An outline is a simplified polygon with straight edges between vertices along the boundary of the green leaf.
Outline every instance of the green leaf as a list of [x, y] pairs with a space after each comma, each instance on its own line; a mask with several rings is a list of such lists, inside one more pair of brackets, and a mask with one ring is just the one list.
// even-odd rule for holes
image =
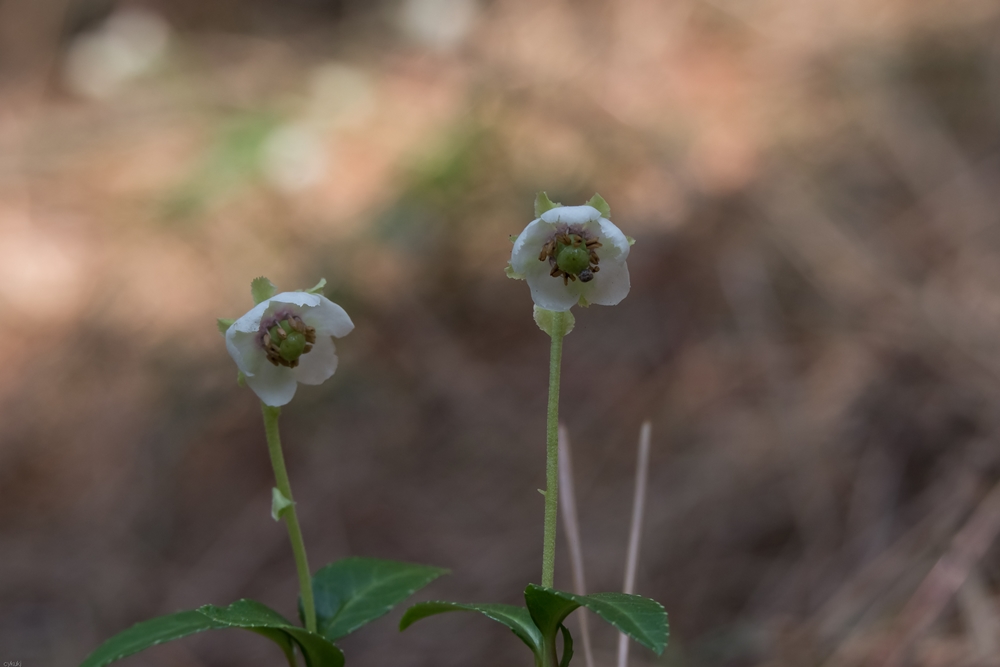
[[532, 621], [531, 617], [525, 608], [512, 605], [484, 603], [470, 603], [466, 604], [443, 601], [430, 601], [416, 604], [406, 611], [400, 622], [400, 631], [404, 630], [417, 621], [433, 615], [455, 611], [476, 611], [506, 626], [514, 632], [537, 656], [542, 651], [542, 638], [539, 630]]
[[221, 334], [225, 335], [230, 326], [236, 321], [234, 319], [224, 318], [217, 318], [217, 325], [218, 329]]
[[267, 300], [277, 293], [277, 288], [267, 277], [261, 276], [254, 279], [251, 284], [251, 292], [255, 305]]
[[562, 656], [559, 667], [568, 667], [574, 653], [572, 637], [569, 630], [564, 625], [560, 624], [559, 628], [563, 635], [563, 649]]
[[549, 199], [546, 192], [538, 192], [535, 200], [534, 207], [535, 217], [537, 218], [547, 211], [562, 206], [562, 204], [553, 202]]
[[569, 311], [559, 313], [541, 308], [535, 304], [533, 310], [534, 320], [540, 329], [551, 337], [552, 337], [555, 330], [555, 316], [560, 314], [564, 316], [565, 328], [562, 335], [568, 335], [573, 329], [575, 325], [575, 316]]
[[327, 283], [326, 278], [321, 278], [317, 284], [313, 287], [305, 291], [310, 294], [322, 294], [323, 290]]
[[184, 611], [141, 622], [107, 640], [82, 662], [80, 667], [101, 667], [159, 644], [207, 630], [231, 628], [245, 628], [275, 641], [287, 657], [293, 655], [293, 647], [298, 644], [309, 667], [342, 667], [344, 663], [343, 655], [337, 648], [320, 636], [290, 624], [281, 615], [262, 604], [251, 600], [241, 600], [225, 608], [208, 605], [193, 611]]
[[599, 194], [595, 193], [595, 195], [585, 204], [591, 206], [599, 211], [602, 217], [609, 219], [611, 216], [610, 207], [606, 201]]
[[293, 640], [298, 644], [305, 659], [307, 667], [343, 667], [344, 657], [340, 650], [324, 637], [297, 626], [292, 625], [277, 612], [256, 601], [243, 599], [224, 608], [208, 605], [201, 607], [197, 611], [223, 627], [238, 627], [252, 630], [272, 639], [277, 635], [286, 635], [289, 641]]
[[272, 517], [275, 521], [279, 521], [283, 511], [294, 504], [294, 503], [285, 496], [277, 487], [272, 487], [272, 504], [271, 513]]
[[215, 629], [221, 626], [197, 611], [184, 611], [141, 622], [107, 640], [81, 663], [81, 667], [101, 667], [155, 645], [207, 630]]
[[620, 593], [600, 593], [582, 596], [529, 584], [525, 591], [525, 599], [532, 618], [544, 637], [554, 637], [555, 631], [568, 614], [580, 606], [584, 606], [630, 637], [660, 655], [665, 648], [668, 638], [667, 614], [661, 605], [653, 600], [639, 596]]
[[335, 562], [321, 569], [313, 578], [313, 587], [318, 627], [318, 632], [331, 641], [335, 641], [388, 612], [397, 604], [448, 571], [442, 568], [371, 558], [352, 557]]

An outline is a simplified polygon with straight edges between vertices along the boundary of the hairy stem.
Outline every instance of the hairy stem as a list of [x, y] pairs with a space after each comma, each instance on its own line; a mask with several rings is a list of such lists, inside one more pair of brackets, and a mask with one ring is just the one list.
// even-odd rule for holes
[[262, 409], [268, 446], [272, 465], [275, 475], [277, 487], [281, 494], [293, 503], [281, 512], [287, 528], [297, 568], [303, 612], [305, 619], [306, 629], [312, 632], [316, 632], [316, 617], [311, 580], [311, 572], [309, 568], [305, 547], [295, 507], [281, 446], [278, 424], [280, 408], [272, 407], [262, 403]]

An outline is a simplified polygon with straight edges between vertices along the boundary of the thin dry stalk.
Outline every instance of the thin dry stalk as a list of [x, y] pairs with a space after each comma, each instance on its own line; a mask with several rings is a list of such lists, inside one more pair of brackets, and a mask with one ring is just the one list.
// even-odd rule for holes
[[[642, 425], [639, 439], [635, 489], [626, 563], [623, 593], [630, 594], [634, 593], [636, 575], [640, 546], [640, 542], [648, 476], [648, 468], [651, 433], [651, 423], [647, 420]], [[618, 667], [627, 667], [629, 650], [629, 638], [624, 634], [620, 634], [618, 646]]]
[[[564, 426], [560, 424], [558, 433], [559, 463], [559, 488], [564, 527], [569, 549], [574, 591], [577, 595], [586, 595], [583, 559], [578, 517], [576, 507], [570, 443], [568, 433]], [[582, 612], [577, 615], [579, 622], [586, 667], [594, 667], [593, 656], [589, 632], [588, 617]]]
[[885, 652], [887, 659], [877, 654], [869, 664], [890, 667], [903, 664], [908, 653], [919, 637], [924, 636], [968, 578], [970, 573], [1000, 532], [1000, 484], [997, 483], [953, 539], [949, 548], [927, 575], [901, 613], [896, 636]]

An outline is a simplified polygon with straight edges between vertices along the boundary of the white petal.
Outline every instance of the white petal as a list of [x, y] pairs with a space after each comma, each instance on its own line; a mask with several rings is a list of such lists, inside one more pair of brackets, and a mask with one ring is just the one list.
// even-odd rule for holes
[[[533, 275], [526, 278], [529, 285], [533, 302], [538, 306], [545, 309], [560, 312], [567, 311], [579, 302], [581, 282], [572, 282], [565, 286], [562, 279], [550, 276], [547, 269], [542, 275]], [[548, 267], [547, 261], [544, 266]]]
[[630, 290], [630, 278], [627, 265], [624, 261], [616, 262], [606, 262], [602, 260], [600, 264], [601, 270], [595, 274], [593, 280], [585, 284], [582, 294], [591, 304], [610, 306], [615, 305], [622, 301]]
[[333, 375], [337, 368], [338, 361], [333, 340], [329, 335], [320, 335], [310, 352], [302, 355], [299, 361], [299, 366], [291, 370], [294, 378], [303, 384], [316, 385], [320, 384]]
[[268, 362], [262, 365], [257, 373], [252, 376], [248, 375], [246, 379], [248, 385], [255, 392], [262, 402], [273, 407], [283, 406], [291, 400], [295, 393], [297, 386], [296, 380], [291, 369], [283, 366], [276, 366]]
[[303, 307], [315, 307], [320, 304], [320, 300], [326, 298], [319, 295], [305, 292], [285, 292], [269, 298], [268, 302], [292, 304]]
[[582, 224], [600, 218], [600, 212], [593, 207], [585, 205], [580, 206], [568, 206], [558, 207], [545, 212], [541, 216], [541, 220], [549, 223], [578, 224]]
[[235, 323], [226, 331], [226, 343], [227, 349], [240, 370], [248, 377], [256, 374], [263, 363], [267, 363], [265, 354], [257, 340], [257, 328], [252, 333], [237, 330]]
[[343, 308], [321, 295], [317, 295], [320, 300], [316, 307], [303, 311], [302, 316], [303, 320], [307, 325], [315, 328], [319, 336], [331, 335], [339, 338], [348, 335], [354, 328], [354, 324]]
[[623, 262], [627, 257], [630, 250], [630, 245], [627, 238], [621, 230], [608, 219], [602, 217], [597, 221], [600, 227], [599, 237], [603, 246], [598, 250], [598, 254], [602, 261], [619, 259]]
[[547, 262], [537, 260], [544, 245], [554, 232], [554, 225], [546, 222], [541, 219], [536, 219], [529, 224], [516, 239], [512, 250], [511, 265], [515, 272], [526, 275], [530, 275], [537, 271], [538, 265], [547, 266]]
[[251, 332], [255, 333], [259, 330], [260, 322], [270, 304], [270, 300], [266, 300], [257, 305], [243, 316], [234, 322], [231, 328], [235, 328], [235, 331], [244, 332]]

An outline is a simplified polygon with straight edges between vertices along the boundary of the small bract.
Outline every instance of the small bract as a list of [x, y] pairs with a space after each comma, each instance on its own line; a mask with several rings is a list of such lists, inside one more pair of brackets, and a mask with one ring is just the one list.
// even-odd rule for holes
[[607, 218], [611, 210], [598, 194], [585, 206], [563, 206], [550, 202], [544, 193], [540, 193], [536, 205], [536, 217], [514, 241], [508, 276], [528, 281], [533, 301], [538, 307], [552, 311], [564, 312], [576, 305], [616, 305], [629, 293], [630, 281], [626, 260], [630, 249], [630, 240]]
[[295, 394], [298, 382], [317, 386], [333, 375], [338, 364], [333, 337], [343, 337], [353, 330], [354, 324], [343, 308], [321, 295], [305, 292], [285, 292], [267, 298], [229, 326], [225, 333], [227, 348], [250, 387], [265, 404], [274, 407], [286, 405]]

